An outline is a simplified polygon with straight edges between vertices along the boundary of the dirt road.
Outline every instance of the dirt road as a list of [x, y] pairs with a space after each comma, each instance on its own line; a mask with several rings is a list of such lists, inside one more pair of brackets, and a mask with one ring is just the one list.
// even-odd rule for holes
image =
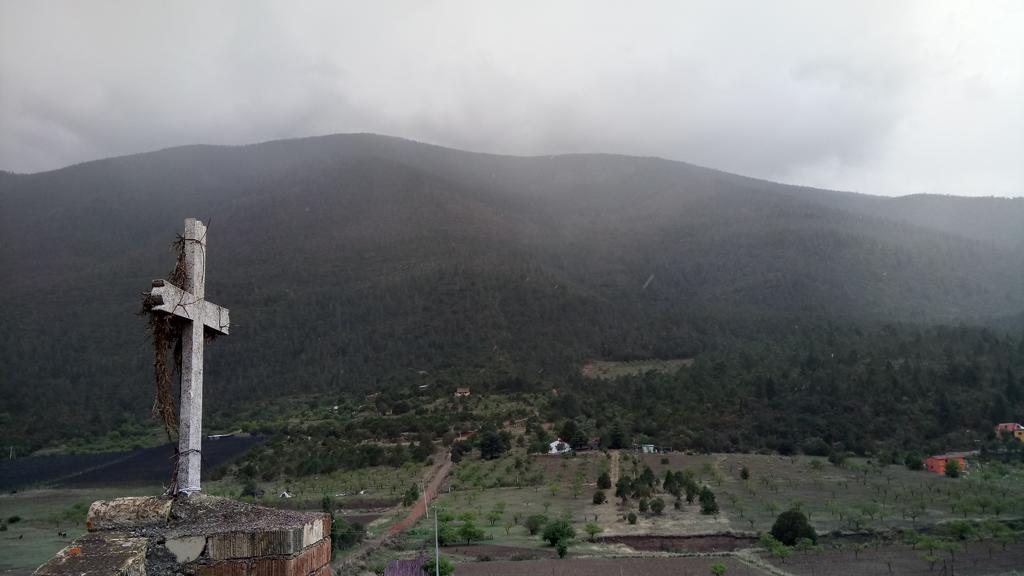
[[388, 528], [383, 535], [392, 535], [412, 525], [422, 516], [426, 513], [429, 502], [437, 496], [442, 484], [446, 478], [450, 470], [452, 464], [450, 459], [447, 455], [439, 467], [436, 467], [430, 480], [424, 489], [424, 493], [413, 506], [405, 517]]
[[377, 536], [371, 539], [363, 541], [358, 547], [350, 552], [340, 563], [344, 565], [359, 561], [382, 544], [386, 539], [412, 525], [424, 514], [430, 501], [435, 498], [448, 475], [452, 466], [450, 455], [446, 453], [441, 461], [436, 463], [428, 474], [428, 482], [419, 498], [404, 517], [384, 530]]

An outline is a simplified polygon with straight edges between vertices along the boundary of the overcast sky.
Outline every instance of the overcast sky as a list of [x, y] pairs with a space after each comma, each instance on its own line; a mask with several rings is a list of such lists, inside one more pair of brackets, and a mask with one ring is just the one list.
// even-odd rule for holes
[[340, 132], [375, 132], [477, 151], [522, 154], [605, 152], [660, 156], [784, 182], [889, 195], [929, 192], [968, 195], [1024, 196], [1024, 2], [769, 1], [647, 2], [629, 1], [383, 2], [138, 2], [0, 0], [0, 168], [23, 172], [46, 170], [90, 159], [192, 143], [241, 143]]

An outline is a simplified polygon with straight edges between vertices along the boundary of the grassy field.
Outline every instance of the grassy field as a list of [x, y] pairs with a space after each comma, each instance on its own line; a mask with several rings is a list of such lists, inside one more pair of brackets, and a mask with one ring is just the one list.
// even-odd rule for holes
[[[0, 519], [20, 518], [17, 522], [9, 524], [7, 530], [0, 532], [0, 576], [27, 575], [74, 539], [85, 532], [84, 521], [88, 507], [93, 501], [124, 496], [155, 495], [164, 492], [161, 486], [74, 489], [55, 488], [22, 491], [0, 495]], [[323, 495], [330, 495], [337, 511], [343, 515], [365, 513], [372, 510], [381, 516], [366, 526], [371, 538], [405, 512], [386, 509], [399, 500], [403, 491], [421, 478], [425, 468], [417, 464], [399, 468], [378, 467], [321, 476], [311, 476], [294, 480], [256, 483], [263, 495], [255, 501], [260, 504], [298, 509], [320, 509]], [[239, 498], [244, 484], [233, 478], [203, 483], [206, 494]], [[294, 497], [289, 499], [280, 498], [280, 493], [286, 490]], [[58, 537], [60, 531], [67, 532], [67, 537]]]
[[581, 369], [581, 374], [585, 377], [598, 379], [613, 380], [618, 377], [640, 375], [649, 372], [673, 373], [683, 367], [693, 365], [693, 359], [672, 359], [668, 360], [642, 360], [622, 362], [610, 361], [592, 361], [585, 363]]
[[[8, 530], [0, 532], [0, 575], [27, 575], [74, 539], [85, 532], [84, 521], [88, 507], [93, 501], [121, 496], [161, 494], [162, 488], [149, 487], [98, 489], [54, 489], [32, 490], [0, 495], [0, 518], [8, 519], [14, 516], [20, 517], [19, 521], [8, 526]], [[58, 537], [60, 531], [67, 531], [67, 537]]]
[[[254, 502], [267, 505], [286, 505], [292, 508], [320, 508], [324, 495], [330, 496], [335, 503], [342, 507], [364, 508], [363, 503], [379, 501], [385, 504], [401, 499], [402, 493], [411, 485], [418, 484], [427, 468], [416, 464], [408, 464], [400, 468], [381, 466], [348, 471], [339, 470], [328, 474], [270, 481], [255, 481], [256, 486], [262, 494]], [[231, 477], [204, 484], [204, 491], [212, 495], [231, 497], [239, 497], [243, 489], [244, 481]], [[280, 498], [283, 492], [290, 494], [292, 499]]]
[[[667, 455], [624, 455], [620, 461], [620, 474], [627, 475], [647, 465], [661, 478], [667, 469], [692, 471], [715, 492], [721, 513], [713, 524], [701, 528], [758, 531], [768, 530], [780, 511], [796, 506], [806, 513], [819, 532], [877, 530], [928, 526], [959, 519], [978, 521], [1024, 516], [1024, 469], [1006, 469], [1004, 475], [995, 467], [974, 470], [969, 476], [954, 479], [924, 471], [911, 471], [902, 466], [880, 466], [863, 459], [852, 459], [842, 467], [836, 467], [821, 458], [739, 454], [695, 455], [675, 453]], [[742, 468], [748, 469], [749, 479], [741, 479]], [[651, 528], [657, 530], [659, 522], [654, 522]]]
[[[536, 514], [570, 519], [578, 535], [571, 555], [610, 556], [635, 553], [618, 542], [605, 545], [586, 543], [585, 524], [592, 522], [601, 527], [600, 537], [622, 537], [624, 543], [645, 535], [671, 537], [768, 532], [779, 513], [794, 506], [802, 509], [822, 536], [837, 531], [847, 534], [890, 533], [902, 529], [934, 530], [960, 519], [978, 523], [1024, 518], [1024, 471], [993, 466], [983, 470], [977, 466], [968, 477], [952, 478], [898, 466], [878, 466], [865, 459], [852, 459], [840, 468], [820, 458], [738, 454], [638, 454], [621, 452], [619, 475], [632, 476], [648, 465], [661, 478], [667, 470], [688, 470], [715, 492], [721, 511], [715, 515], [701, 515], [698, 503], [674, 508], [671, 494], [656, 494], [667, 503], [662, 515], [640, 514], [635, 499], [624, 505], [614, 497], [614, 488], [606, 491], [609, 502], [598, 506], [591, 502], [597, 476], [611, 461], [603, 452], [584, 453], [575, 458], [514, 454], [489, 462], [468, 458], [453, 468], [450, 492], [441, 495], [435, 503], [442, 515], [448, 513], [458, 518], [470, 512], [485, 536], [479, 545], [451, 547], [452, 556], [470, 561], [478, 557], [522, 558], [552, 554], [538, 536], [530, 536], [524, 525], [526, 517]], [[410, 551], [429, 548], [433, 538], [433, 521], [428, 519], [408, 530], [400, 547]], [[671, 550], [729, 550], [702, 538], [691, 541], [672, 541]], [[625, 517], [631, 511], [638, 513], [637, 524], [630, 524]], [[740, 477], [745, 467], [748, 479]]]
[[522, 449], [515, 449], [510, 455], [492, 460], [466, 459], [454, 468], [451, 482], [453, 490], [468, 490], [485, 488], [533, 486], [557, 484], [559, 489], [572, 493], [574, 489], [581, 490], [586, 487], [593, 487], [600, 472], [608, 470], [609, 460], [603, 453], [597, 452], [582, 453], [576, 457], [567, 457], [555, 455], [526, 455]]
[[[594, 506], [592, 502], [597, 476], [608, 469], [609, 458], [602, 452], [583, 453], [576, 457], [537, 455], [527, 456], [521, 448], [506, 457], [489, 461], [467, 459], [455, 466], [450, 481], [450, 491], [441, 494], [434, 502], [439, 511], [461, 517], [468, 513], [475, 517], [477, 526], [485, 532], [485, 541], [528, 549], [540, 549], [544, 547], [538, 536], [530, 536], [523, 524], [528, 516], [540, 514], [551, 518], [564, 517], [581, 526], [597, 517], [599, 522], [611, 522], [616, 513], [611, 505]], [[433, 517], [421, 521], [405, 533], [407, 547], [417, 547], [428, 541], [433, 544]]]

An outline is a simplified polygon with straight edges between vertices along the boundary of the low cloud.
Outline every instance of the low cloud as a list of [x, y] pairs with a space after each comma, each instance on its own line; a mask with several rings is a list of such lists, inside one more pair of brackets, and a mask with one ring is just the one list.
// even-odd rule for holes
[[785, 182], [890, 195], [925, 192], [971, 195], [1024, 196], [1024, 66], [1024, 6], [1019, 3], [871, 2], [708, 2], [704, 3], [548, 2], [481, 3], [477, 2], [300, 3], [278, 2], [69, 2], [0, 3], [0, 168], [24, 172], [46, 170], [85, 160], [191, 143], [240, 143], [337, 132], [372, 131], [480, 151], [520, 154], [611, 152], [659, 156]]

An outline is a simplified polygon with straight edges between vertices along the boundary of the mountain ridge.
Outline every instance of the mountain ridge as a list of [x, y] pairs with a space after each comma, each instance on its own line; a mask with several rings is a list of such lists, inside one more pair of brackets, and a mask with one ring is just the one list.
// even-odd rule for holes
[[63, 435], [17, 413], [42, 403], [81, 429], [104, 429], [144, 414], [148, 396], [147, 344], [137, 312], [139, 293], [172, 264], [168, 247], [186, 217], [198, 217], [210, 224], [209, 298], [231, 309], [237, 328], [210, 348], [211, 401], [226, 412], [246, 397], [401, 385], [423, 369], [445, 382], [525, 377], [572, 378], [581, 362], [590, 358], [685, 357], [770, 335], [791, 324], [867, 326], [889, 322], [977, 324], [1024, 313], [1024, 255], [1024, 201], [1007, 204], [964, 198], [974, 218], [953, 219], [946, 200], [897, 199], [776, 184], [669, 160], [613, 155], [517, 157], [472, 153], [376, 135], [333, 135], [240, 146], [196, 145], [84, 163], [59, 170], [0, 178], [0, 267], [7, 272], [7, 297], [0, 302], [0, 312], [13, 328], [0, 339], [0, 392], [13, 399], [4, 413], [17, 437], [38, 445]]

